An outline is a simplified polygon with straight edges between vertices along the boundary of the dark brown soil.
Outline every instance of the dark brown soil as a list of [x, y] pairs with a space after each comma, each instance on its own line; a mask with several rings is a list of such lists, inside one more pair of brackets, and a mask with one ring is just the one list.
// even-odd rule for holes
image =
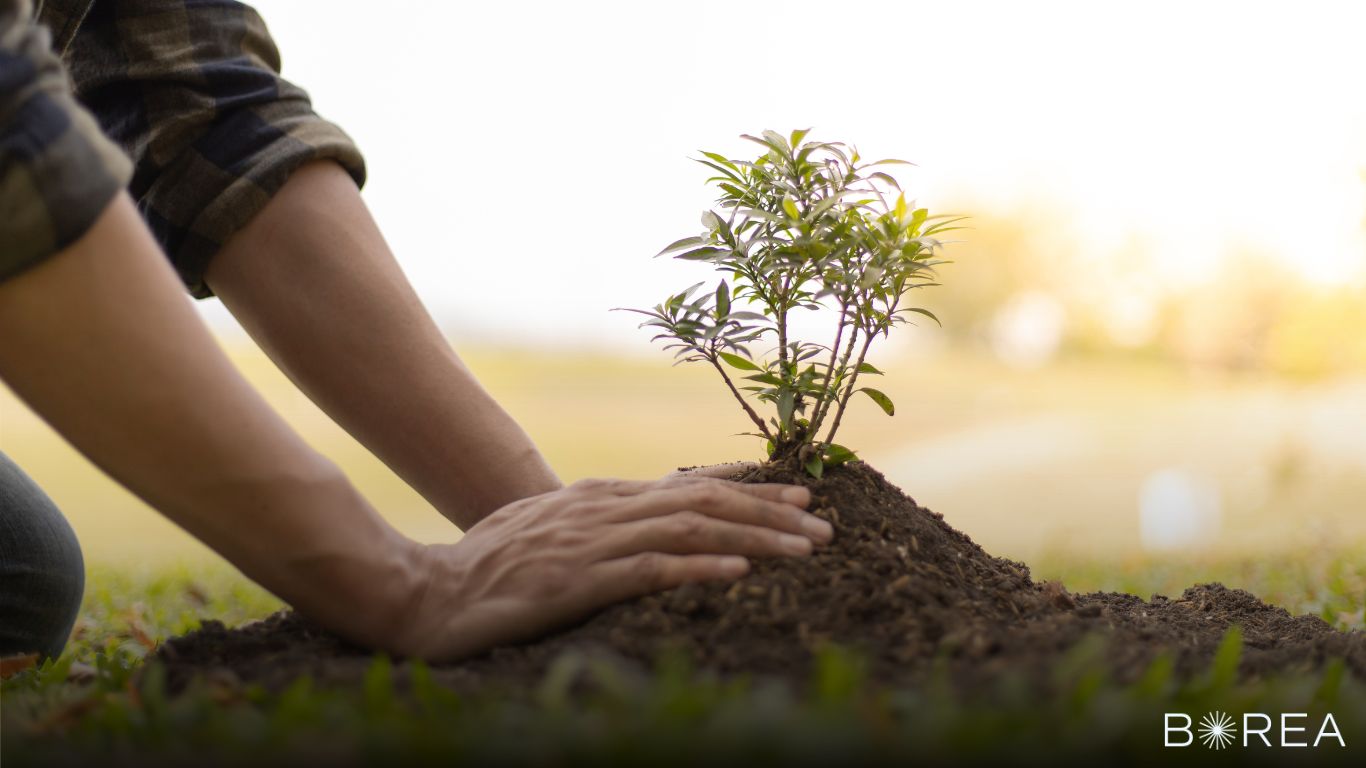
[[[685, 654], [696, 667], [725, 675], [774, 676], [801, 686], [809, 679], [813, 654], [830, 641], [862, 652], [873, 682], [915, 685], [941, 665], [959, 684], [973, 686], [1017, 675], [1046, 685], [1049, 670], [1090, 635], [1101, 637], [1100, 652], [1118, 681], [1135, 681], [1161, 653], [1173, 657], [1177, 676], [1188, 677], [1206, 670], [1227, 630], [1236, 624], [1243, 632], [1244, 648], [1239, 671], [1245, 677], [1316, 667], [1340, 657], [1354, 674], [1366, 680], [1366, 632], [1337, 632], [1316, 616], [1294, 616], [1243, 591], [1212, 584], [1190, 587], [1177, 600], [1155, 595], [1150, 601], [1119, 593], [1070, 594], [1059, 583], [1034, 583], [1025, 565], [991, 556], [933, 512], [919, 506], [869, 466], [857, 462], [831, 471], [819, 482], [771, 467], [761, 468], [749, 481], [807, 482], [813, 492], [812, 508], [836, 526], [835, 542], [806, 559], [758, 560], [750, 574], [735, 584], [692, 585], [611, 607], [580, 625], [529, 644], [499, 648], [481, 657], [432, 670], [437, 681], [462, 689], [487, 686], [525, 690], [541, 681], [551, 662], [568, 650], [622, 659], [626, 668], [653, 663], [663, 651]], [[234, 630], [210, 620], [199, 630], [164, 643], [158, 654], [176, 687], [200, 672], [280, 688], [306, 673], [322, 684], [358, 682], [372, 658], [288, 612]]]

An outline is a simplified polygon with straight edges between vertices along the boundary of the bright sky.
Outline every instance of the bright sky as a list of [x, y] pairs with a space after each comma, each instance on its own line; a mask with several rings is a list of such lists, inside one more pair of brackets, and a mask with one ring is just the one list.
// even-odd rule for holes
[[364, 193], [405, 269], [430, 307], [457, 340], [497, 338], [611, 345], [644, 345], [631, 319], [609, 307], [653, 305], [668, 292], [709, 276], [696, 265], [650, 259], [665, 243], [699, 230], [698, 215], [711, 201], [703, 167], [687, 160], [699, 149], [750, 154], [739, 133], [814, 127], [813, 138], [852, 141], [869, 157], [895, 156], [918, 163], [898, 176], [930, 208], [1057, 206], [1069, 212], [1074, 237], [1099, 259], [1137, 235], [1153, 245], [1164, 273], [1179, 281], [1208, 273], [1228, 247], [1270, 248], [1306, 277], [1327, 281], [1357, 277], [1366, 263], [1363, 229], [1366, 152], [1366, 46], [1360, 45], [1366, 6], [1347, 3], [1143, 3], [1121, 10], [1105, 3], [744, 3], [463, 3], [409, 0], [258, 0], [283, 53], [285, 75], [311, 91], [318, 110], [353, 134], [368, 157], [371, 179]]

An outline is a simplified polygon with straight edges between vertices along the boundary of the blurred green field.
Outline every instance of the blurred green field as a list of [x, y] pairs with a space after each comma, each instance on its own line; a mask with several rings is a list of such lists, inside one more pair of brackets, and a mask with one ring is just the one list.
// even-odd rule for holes
[[[888, 419], [869, 402], [855, 402], [841, 438], [918, 501], [934, 509], [994, 553], [1028, 561], [1043, 557], [1128, 558], [1143, 555], [1138, 507], [1145, 487], [1158, 472], [1173, 473], [1217, 497], [1218, 526], [1183, 548], [1194, 554], [1255, 557], [1289, 551], [1337, 551], [1366, 541], [1366, 380], [1344, 378], [1309, 384], [1232, 374], [1200, 374], [1136, 358], [1067, 358], [1040, 369], [1016, 370], [985, 356], [909, 352], [877, 358], [890, 375], [880, 385], [900, 405], [896, 416]], [[461, 351], [483, 382], [527, 429], [565, 481], [591, 476], [655, 477], [681, 466], [761, 456], [757, 440], [733, 435], [746, 427], [742, 414], [706, 369], [669, 366], [662, 356], [614, 357], [599, 353], [469, 349]], [[202, 562], [214, 556], [95, 469], [5, 391], [0, 394], [0, 447], [41, 484], [69, 516], [93, 564]], [[335, 460], [393, 523], [422, 541], [450, 540], [460, 533], [300, 394], [254, 346], [234, 342], [229, 352], [246, 375], [313, 445]]]

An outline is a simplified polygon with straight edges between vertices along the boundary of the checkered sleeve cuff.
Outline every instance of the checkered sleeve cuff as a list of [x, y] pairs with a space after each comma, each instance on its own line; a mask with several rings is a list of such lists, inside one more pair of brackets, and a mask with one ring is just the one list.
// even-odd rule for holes
[[175, 0], [134, 0], [118, 3], [96, 3], [66, 53], [78, 96], [89, 106], [108, 135], [128, 152], [136, 166], [129, 189], [144, 217], [192, 294], [200, 298], [213, 295], [203, 276], [210, 261], [223, 245], [264, 207], [298, 167], [317, 160], [333, 160], [346, 169], [359, 186], [365, 181], [364, 158], [342, 129], [316, 115], [306, 92], [281, 77], [279, 53], [259, 15], [250, 7], [226, 0], [198, 4]]
[[5, 13], [23, 5], [10, 4], [0, 9], [0, 281], [17, 275], [78, 240], [125, 185], [132, 173], [130, 160], [101, 133], [95, 120], [73, 97], [69, 82], [58, 59], [49, 50], [49, 33], [25, 14]]

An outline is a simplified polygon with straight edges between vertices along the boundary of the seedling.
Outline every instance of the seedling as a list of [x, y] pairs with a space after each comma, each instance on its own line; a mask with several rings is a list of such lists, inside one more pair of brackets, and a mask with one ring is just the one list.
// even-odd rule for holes
[[[889, 416], [896, 412], [892, 400], [880, 390], [861, 384], [883, 373], [867, 360], [873, 341], [915, 314], [940, 322], [929, 310], [902, 304], [910, 290], [934, 285], [935, 257], [943, 244], [936, 237], [964, 217], [935, 216], [908, 203], [897, 181], [878, 167], [910, 163], [892, 159], [864, 162], [855, 148], [838, 142], [804, 142], [808, 130], [796, 130], [786, 138], [773, 131], [743, 138], [761, 145], [765, 153], [750, 162], [706, 151], [698, 161], [718, 174], [707, 179], [721, 191], [715, 208], [702, 213], [703, 234], [678, 239], [658, 254], [710, 264], [725, 275], [713, 290], [699, 291], [707, 283], [700, 282], [649, 310], [631, 309], [650, 318], [640, 325], [661, 330], [652, 340], [662, 340], [678, 361], [711, 364], [758, 431], [743, 433], [765, 439], [769, 461], [795, 461], [817, 478], [825, 469], [857, 458], [852, 450], [833, 442], [853, 394], [861, 391]], [[791, 338], [789, 321], [798, 310], [837, 312], [833, 341], [829, 345]], [[765, 420], [751, 400], [775, 414]]]

